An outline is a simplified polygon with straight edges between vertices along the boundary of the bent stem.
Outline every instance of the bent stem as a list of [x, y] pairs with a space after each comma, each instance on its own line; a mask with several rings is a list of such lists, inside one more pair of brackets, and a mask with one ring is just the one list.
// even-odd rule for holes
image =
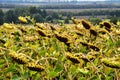
[[115, 71], [114, 80], [120, 80], [120, 76], [119, 78], [118, 74], [119, 73], [117, 69], [115, 69]]

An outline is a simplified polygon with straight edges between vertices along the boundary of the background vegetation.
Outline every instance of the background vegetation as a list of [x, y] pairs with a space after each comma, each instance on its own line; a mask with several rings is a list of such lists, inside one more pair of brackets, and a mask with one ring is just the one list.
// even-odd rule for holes
[[[1, 9], [0, 10], [0, 24], [3, 24], [5, 22], [12, 23], [10, 22], [19, 23], [19, 20], [18, 22], [17, 17], [21, 15], [22, 16], [28, 16], [28, 15], [32, 17], [38, 22], [43, 22], [60, 23], [71, 23], [71, 19], [70, 21], [71, 16], [73, 16], [77, 18], [85, 18], [89, 20], [94, 23], [93, 21], [96, 21], [95, 23], [99, 21], [101, 18], [101, 20], [104, 19], [110, 19], [111, 21], [111, 22], [115, 23], [116, 21], [120, 19], [120, 8], [119, 10], [120, 6], [118, 5], [107, 4], [102, 5], [98, 4], [94, 5], [45, 5], [47, 6], [42, 5], [39, 7], [40, 6], [34, 7], [30, 7], [30, 5], [26, 6], [27, 5], [13, 5], [15, 4], [7, 5], [2, 5], [1, 3], [0, 8], [3, 8]], [[3, 10], [6, 9], [10, 9], [6, 11]], [[97, 20], [97, 21], [95, 20], [93, 19], [96, 18]]]

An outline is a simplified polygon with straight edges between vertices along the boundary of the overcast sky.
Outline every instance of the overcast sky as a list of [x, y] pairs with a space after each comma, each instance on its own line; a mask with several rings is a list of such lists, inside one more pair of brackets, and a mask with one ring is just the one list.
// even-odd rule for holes
[[[20, 0], [23, 1], [106, 1], [104, 0]], [[11, 1], [9, 0], [0, 0], [1, 1]], [[13, 1], [21, 1], [19, 0], [10, 0]]]
[[77, 0], [80, 1], [106, 1], [104, 0]]
[[[105, 0], [59, 0], [59, 1], [105, 1]], [[48, 1], [48, 0], [34, 0], [34, 1]], [[52, 1], [52, 0], [51, 1]], [[55, 0], [54, 0], [55, 1]], [[57, 0], [56, 0], [57, 1]]]

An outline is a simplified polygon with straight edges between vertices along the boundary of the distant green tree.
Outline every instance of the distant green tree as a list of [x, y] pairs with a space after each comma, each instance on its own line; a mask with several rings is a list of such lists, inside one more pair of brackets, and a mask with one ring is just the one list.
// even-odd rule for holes
[[109, 17], [110, 21], [115, 24], [118, 23], [116, 22], [120, 20], [120, 17]]
[[89, 18], [88, 20], [94, 24], [99, 24], [100, 21], [101, 23], [102, 19], [93, 17]]
[[58, 13], [55, 13], [55, 11], [52, 15], [53, 19], [59, 19], [59, 17]]
[[16, 15], [17, 16], [26, 16], [30, 15], [29, 8], [16, 8], [15, 7], [14, 12]]
[[0, 8], [0, 24], [1, 26], [4, 22], [4, 14], [2, 10]]
[[36, 13], [38, 14], [33, 14], [33, 18], [37, 21], [35, 22], [44, 22], [44, 19], [40, 14]]
[[53, 18], [51, 15], [50, 15], [46, 17], [46, 21], [48, 22], [52, 22]]
[[45, 11], [44, 9], [41, 13], [41, 16], [45, 18], [47, 15], [46, 9]]
[[72, 14], [68, 14], [67, 17], [70, 21], [70, 18], [71, 20]]
[[32, 14], [38, 13], [38, 9], [35, 7], [29, 7], [29, 11], [31, 15]]
[[69, 19], [65, 19], [65, 23], [69, 23]]
[[13, 10], [10, 10], [6, 12], [5, 17], [5, 22], [11, 23], [12, 22], [16, 22], [17, 20], [16, 16], [14, 15], [16, 15]]

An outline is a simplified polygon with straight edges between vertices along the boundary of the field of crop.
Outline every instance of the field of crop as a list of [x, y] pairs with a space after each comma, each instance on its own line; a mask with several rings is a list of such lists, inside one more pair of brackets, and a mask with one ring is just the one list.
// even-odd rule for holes
[[[72, 18], [73, 24], [62, 24], [62, 25], [46, 23], [36, 23], [33, 18], [32, 20], [30, 17], [21, 17], [17, 18], [21, 21], [21, 24], [8, 23], [4, 23], [4, 24], [0, 26], [0, 80], [120, 80], [120, 22], [118, 21], [116, 25], [106, 20], [103, 21], [98, 24], [94, 25], [89, 22], [89, 21], [81, 19], [76, 19]], [[27, 24], [30, 23], [32, 24]]]
[[51, 12], [68, 12], [77, 13], [85, 11], [101, 11], [99, 10], [104, 11], [111, 11], [120, 10], [120, 8], [96, 8], [98, 9], [94, 8], [89, 8], [91, 9], [45, 9], [46, 11]]

